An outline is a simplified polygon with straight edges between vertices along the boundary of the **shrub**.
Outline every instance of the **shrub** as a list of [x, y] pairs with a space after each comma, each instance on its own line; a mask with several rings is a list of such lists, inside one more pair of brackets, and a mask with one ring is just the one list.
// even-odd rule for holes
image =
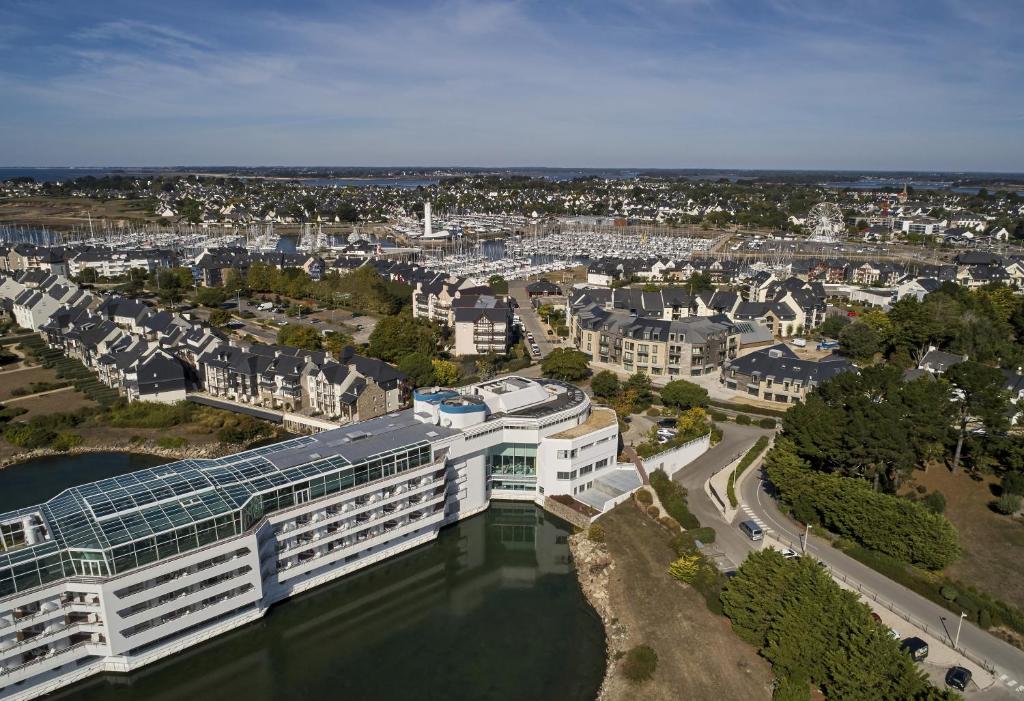
[[751, 425], [752, 421], [751, 417], [744, 414], [737, 414], [735, 418], [735, 423], [741, 425]]
[[999, 497], [994, 504], [996, 510], [1000, 513], [1006, 515], [1011, 515], [1015, 513], [1020, 509], [1022, 498], [1020, 495], [1007, 493]]
[[723, 422], [728, 420], [728, 415], [722, 412], [711, 409], [708, 413], [712, 420], [718, 422]]
[[178, 402], [174, 404], [165, 404], [153, 402], [139, 401], [120, 405], [110, 409], [108, 423], [112, 426], [130, 428], [146, 428], [159, 429], [168, 428], [188, 422], [192, 419], [196, 405], [186, 401]]
[[954, 587], [950, 585], [945, 585], [940, 588], [940, 593], [943, 598], [951, 602], [956, 600], [959, 595], [958, 590]]
[[924, 485], [918, 484], [920, 485], [916, 485], [915, 490], [918, 494], [925, 494], [927, 491], [927, 487]]
[[643, 645], [638, 645], [627, 651], [622, 666], [622, 673], [630, 681], [636, 683], [642, 682], [652, 678], [657, 666], [658, 656], [651, 646]]
[[663, 516], [659, 519], [659, 523], [664, 527], [672, 531], [677, 534], [682, 532], [682, 530], [678, 523], [670, 517], [666, 515], [667, 516]]
[[593, 524], [588, 527], [587, 536], [588, 540], [598, 543], [602, 543], [606, 542], [606, 534], [604, 529], [601, 525]]
[[655, 407], [651, 407], [646, 410], [646, 415], [650, 417], [657, 417], [661, 415], [660, 410]]
[[14, 446], [29, 450], [47, 446], [56, 437], [56, 433], [37, 424], [28, 424], [20, 423], [9, 424], [4, 431], [4, 439]]
[[921, 502], [923, 505], [935, 514], [943, 514], [946, 506], [946, 500], [941, 491], [936, 490], [926, 496]]
[[1002, 493], [1007, 494], [1024, 495], [1024, 473], [1017, 472], [1013, 472], [1005, 475], [1002, 480]]
[[702, 528], [693, 529], [689, 531], [690, 534], [694, 539], [699, 541], [704, 544], [710, 544], [715, 542], [716, 538], [716, 531], [710, 527], [700, 527]]
[[687, 493], [682, 486], [668, 478], [665, 472], [661, 470], [657, 470], [650, 475], [650, 480], [666, 512], [679, 523], [683, 528], [690, 529], [698, 528], [700, 525], [699, 521], [689, 510], [686, 499]]
[[774, 429], [778, 426], [774, 419], [766, 417], [758, 420], [758, 424], [761, 428], [770, 429]]
[[51, 447], [57, 451], [65, 452], [76, 446], [80, 445], [83, 441], [83, 437], [78, 434], [67, 432], [63, 432], [58, 434], [52, 442]]
[[668, 571], [671, 576], [678, 580], [689, 584], [695, 580], [702, 564], [702, 557], [698, 553], [683, 555], [670, 564]]
[[184, 448], [189, 442], [185, 437], [169, 436], [164, 436], [157, 439], [156, 445], [161, 448], [174, 450]]
[[647, 489], [640, 489], [635, 493], [635, 497], [638, 503], [646, 506], [653, 503], [653, 497]]
[[647, 515], [653, 518], [658, 519], [660, 515], [660, 509], [656, 506], [652, 505], [647, 507], [646, 511]]

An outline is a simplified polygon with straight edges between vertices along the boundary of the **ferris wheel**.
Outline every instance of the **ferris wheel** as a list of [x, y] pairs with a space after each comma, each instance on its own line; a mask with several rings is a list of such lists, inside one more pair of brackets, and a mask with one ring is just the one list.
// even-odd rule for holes
[[812, 206], [806, 220], [806, 225], [811, 233], [811, 240], [831, 243], [837, 241], [845, 230], [844, 216], [839, 206], [831, 202], [822, 202]]

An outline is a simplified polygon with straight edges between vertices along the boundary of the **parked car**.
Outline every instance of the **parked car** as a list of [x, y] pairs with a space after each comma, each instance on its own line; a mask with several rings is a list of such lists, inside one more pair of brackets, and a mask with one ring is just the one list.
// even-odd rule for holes
[[954, 688], [960, 691], [965, 691], [972, 679], [972, 672], [964, 667], [954, 666], [947, 671], [945, 678], [945, 682], [947, 686]]
[[791, 559], [799, 559], [799, 555], [793, 550], [787, 547], [782, 550], [782, 554], [783, 558], [788, 560]]
[[917, 637], [910, 637], [905, 639], [901, 643], [901, 649], [906, 650], [915, 662], [920, 662], [927, 658], [929, 651], [929, 646], [925, 641]]
[[661, 428], [657, 429], [657, 436], [663, 436], [668, 438], [672, 438], [677, 434], [677, 430], [666, 428]]

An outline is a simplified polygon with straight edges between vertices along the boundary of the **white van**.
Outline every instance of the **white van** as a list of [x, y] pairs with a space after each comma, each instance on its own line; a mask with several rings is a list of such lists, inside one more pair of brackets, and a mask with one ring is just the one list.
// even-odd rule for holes
[[264, 302], [260, 304], [257, 308], [261, 311], [270, 311], [273, 307], [273, 303], [268, 301], [269, 302]]

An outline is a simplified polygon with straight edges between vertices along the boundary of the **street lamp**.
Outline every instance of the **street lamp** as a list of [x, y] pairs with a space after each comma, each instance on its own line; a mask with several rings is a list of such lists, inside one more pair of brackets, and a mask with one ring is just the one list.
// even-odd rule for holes
[[802, 555], [806, 555], [807, 545], [809, 538], [809, 533], [812, 527], [808, 522], [805, 526], [805, 532], [803, 536], [802, 543]]
[[959, 619], [958, 624], [957, 632], [955, 638], [954, 644], [954, 648], [957, 649], [961, 630], [963, 621], [967, 616], [966, 612], [962, 612]]

